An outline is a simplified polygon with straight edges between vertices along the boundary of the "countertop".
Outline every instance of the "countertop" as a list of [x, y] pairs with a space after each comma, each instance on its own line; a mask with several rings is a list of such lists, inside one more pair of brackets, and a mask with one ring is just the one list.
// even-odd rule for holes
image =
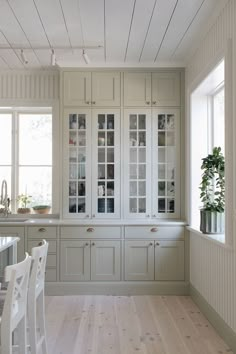
[[1, 252], [6, 249], [10, 247], [15, 244], [15, 243], [19, 241], [19, 238], [17, 237], [5, 236], [7, 237], [0, 236], [0, 252]]

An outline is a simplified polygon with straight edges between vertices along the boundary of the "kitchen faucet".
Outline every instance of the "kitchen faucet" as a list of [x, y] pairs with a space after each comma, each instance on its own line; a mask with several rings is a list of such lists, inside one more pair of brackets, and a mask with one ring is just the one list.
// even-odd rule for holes
[[7, 195], [7, 181], [5, 179], [2, 181], [1, 190], [1, 195], [0, 204], [5, 208], [1, 208], [0, 211], [0, 212], [4, 214], [5, 217], [8, 216], [9, 212], [9, 204], [8, 206], [9, 201]]

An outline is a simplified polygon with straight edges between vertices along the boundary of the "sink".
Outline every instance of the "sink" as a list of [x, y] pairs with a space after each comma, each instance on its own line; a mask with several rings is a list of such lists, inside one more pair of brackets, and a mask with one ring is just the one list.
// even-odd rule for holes
[[0, 223], [13, 223], [18, 222], [16, 223], [20, 222], [24, 222], [28, 220], [29, 219], [19, 218], [0, 218]]

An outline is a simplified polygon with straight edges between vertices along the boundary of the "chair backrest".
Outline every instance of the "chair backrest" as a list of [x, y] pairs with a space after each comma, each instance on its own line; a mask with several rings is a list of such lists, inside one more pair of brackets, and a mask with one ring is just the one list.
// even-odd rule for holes
[[12, 334], [12, 333], [24, 316], [26, 316], [27, 297], [29, 278], [31, 262], [31, 257], [26, 252], [26, 257], [22, 262], [12, 265], [5, 267], [4, 281], [9, 283], [8, 284], [3, 310], [1, 324], [1, 335], [7, 337]]
[[40, 242], [39, 246], [35, 247], [33, 247], [31, 252], [32, 260], [32, 264], [30, 277], [29, 284], [29, 290], [30, 296], [34, 292], [36, 297], [44, 288], [45, 272], [47, 256], [48, 248], [48, 242], [45, 241], [47, 240], [42, 240], [42, 242]]

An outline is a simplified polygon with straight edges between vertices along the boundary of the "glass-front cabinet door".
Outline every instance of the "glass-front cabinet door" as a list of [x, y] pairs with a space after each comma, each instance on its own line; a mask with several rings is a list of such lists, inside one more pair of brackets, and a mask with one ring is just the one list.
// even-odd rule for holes
[[151, 215], [151, 157], [151, 110], [145, 110], [127, 109], [125, 112], [125, 124], [124, 122], [125, 129], [124, 133], [125, 137], [124, 158], [124, 181], [125, 179], [124, 187], [124, 204], [125, 216], [135, 218], [149, 218]]
[[152, 187], [152, 216], [162, 218], [174, 218], [179, 217], [180, 184], [179, 175], [180, 134], [179, 131], [179, 109], [153, 109], [152, 119], [153, 127], [152, 131], [153, 149]]
[[65, 112], [64, 127], [64, 163], [63, 167], [65, 179], [64, 182], [64, 189], [63, 207], [64, 215], [80, 218], [90, 217], [91, 203], [91, 166], [90, 162], [91, 158], [91, 110], [69, 110]]
[[93, 131], [92, 146], [92, 217], [99, 218], [115, 218], [120, 216], [120, 110], [105, 110], [99, 109], [97, 110], [93, 109], [92, 118], [93, 125], [92, 130]]

